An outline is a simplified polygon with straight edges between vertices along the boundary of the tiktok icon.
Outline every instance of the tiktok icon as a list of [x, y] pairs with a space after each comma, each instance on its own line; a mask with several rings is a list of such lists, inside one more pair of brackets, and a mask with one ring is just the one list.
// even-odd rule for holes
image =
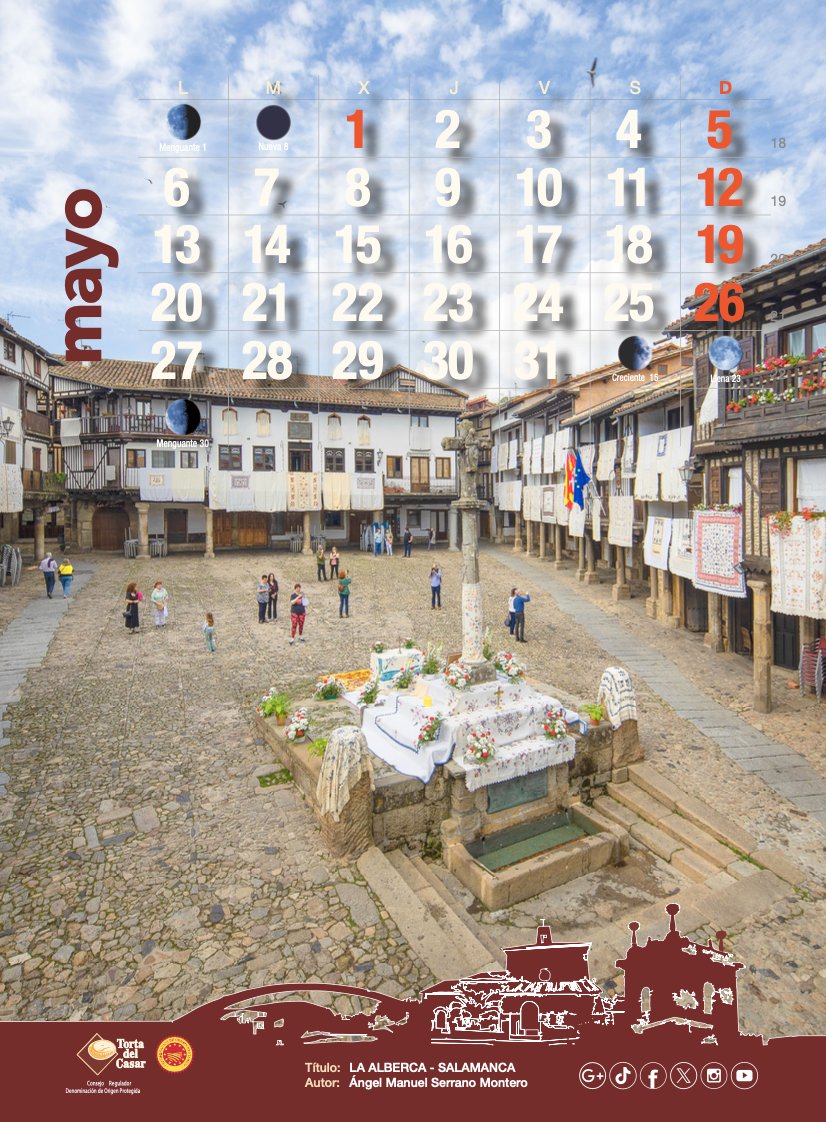
[[609, 1081], [615, 1088], [623, 1090], [631, 1087], [637, 1082], [637, 1073], [634, 1067], [627, 1063], [621, 1062], [612, 1066], [609, 1073]]

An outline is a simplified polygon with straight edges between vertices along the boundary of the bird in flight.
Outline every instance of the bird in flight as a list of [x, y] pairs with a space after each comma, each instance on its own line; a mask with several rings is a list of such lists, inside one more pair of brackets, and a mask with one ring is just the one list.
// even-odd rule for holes
[[283, 201], [278, 201], [278, 205], [285, 209], [287, 203], [287, 199]]
[[597, 58], [595, 57], [593, 61], [592, 66], [586, 73], [589, 75], [592, 88], [595, 84], [595, 78], [597, 66]]

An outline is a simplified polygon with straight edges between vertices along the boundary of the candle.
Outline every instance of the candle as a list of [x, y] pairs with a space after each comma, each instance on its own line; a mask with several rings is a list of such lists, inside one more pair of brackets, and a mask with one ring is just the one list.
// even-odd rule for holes
[[426, 694], [423, 698], [423, 705], [426, 707], [432, 707], [432, 697]]

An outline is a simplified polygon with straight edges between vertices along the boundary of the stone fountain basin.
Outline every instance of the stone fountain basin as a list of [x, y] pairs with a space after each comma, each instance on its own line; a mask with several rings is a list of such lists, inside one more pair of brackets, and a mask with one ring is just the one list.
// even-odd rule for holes
[[[490, 910], [497, 910], [527, 899], [610, 864], [616, 864], [629, 854], [630, 842], [627, 832], [584, 805], [576, 804], [553, 815], [534, 821], [521, 839], [513, 829], [489, 836], [482, 842], [463, 843], [457, 840], [445, 846], [444, 859], [449, 870]], [[496, 852], [504, 852], [507, 846], [513, 860], [497, 868], [487, 868], [483, 861], [496, 865]], [[542, 844], [542, 833], [549, 847], [535, 853], [530, 852], [535, 844]]]

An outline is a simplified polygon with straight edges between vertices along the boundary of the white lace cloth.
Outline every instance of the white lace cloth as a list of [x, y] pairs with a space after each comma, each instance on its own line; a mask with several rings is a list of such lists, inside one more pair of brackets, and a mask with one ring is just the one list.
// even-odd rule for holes
[[331, 815], [334, 821], [338, 822], [344, 808], [349, 801], [352, 790], [365, 773], [370, 774], [372, 786], [373, 769], [365, 738], [361, 731], [356, 726], [343, 726], [334, 730], [329, 739], [324, 755], [316, 791], [316, 798], [323, 813]]
[[637, 719], [637, 710], [635, 692], [628, 672], [620, 667], [608, 667], [603, 673], [597, 696], [598, 703], [602, 703], [613, 729], [618, 729], [624, 721]]

